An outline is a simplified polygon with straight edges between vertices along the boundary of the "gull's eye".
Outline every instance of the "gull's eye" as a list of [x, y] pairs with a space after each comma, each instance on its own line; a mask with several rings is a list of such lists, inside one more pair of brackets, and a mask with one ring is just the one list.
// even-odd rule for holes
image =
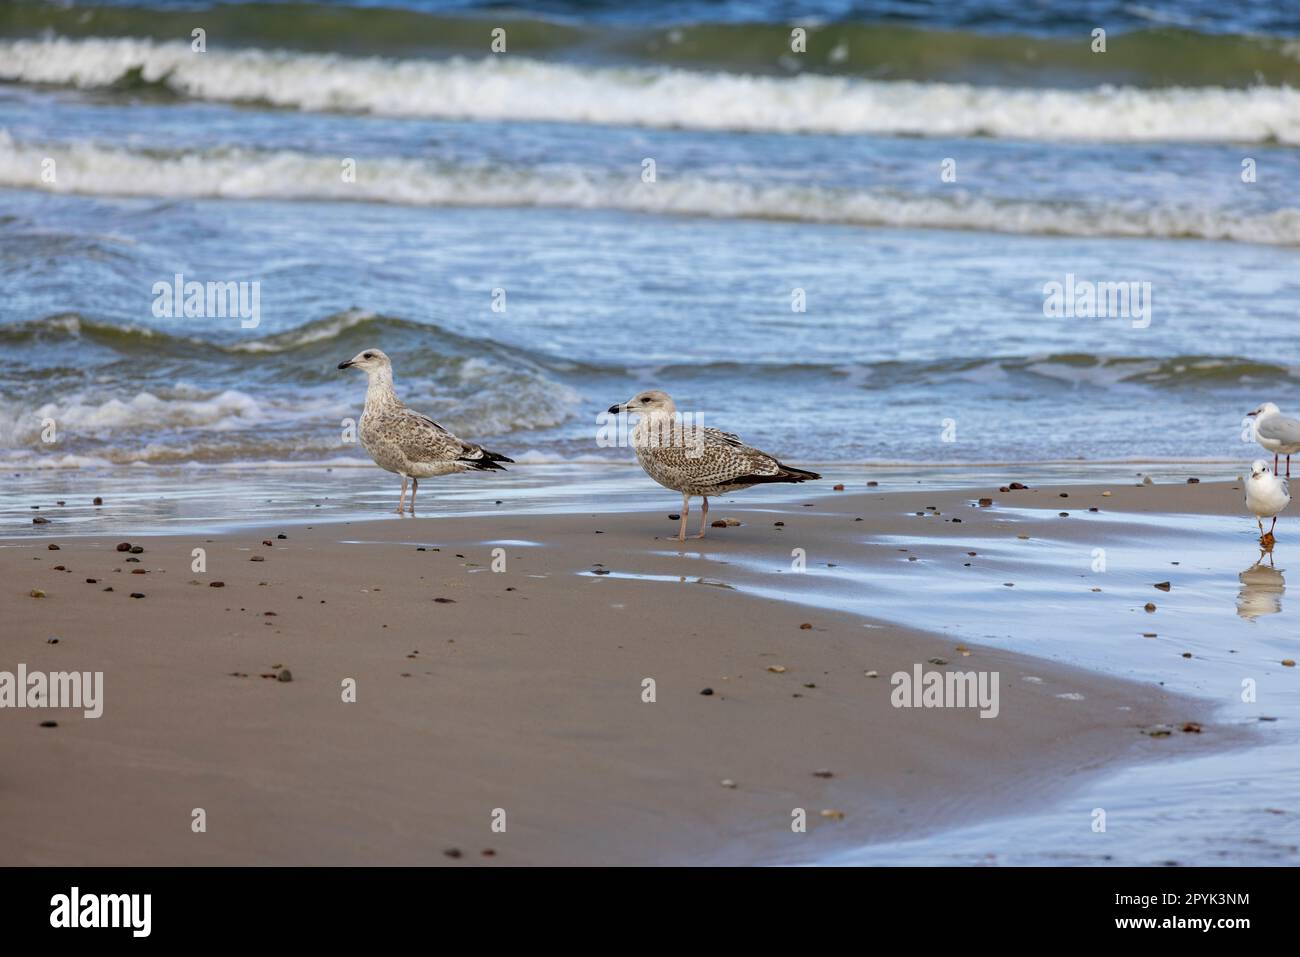
[[370, 359], [374, 358], [373, 354], [368, 352], [363, 355], [364, 360], [365, 359]]
[[651, 402], [650, 401], [649, 397], [644, 397], [640, 400], [643, 404]]

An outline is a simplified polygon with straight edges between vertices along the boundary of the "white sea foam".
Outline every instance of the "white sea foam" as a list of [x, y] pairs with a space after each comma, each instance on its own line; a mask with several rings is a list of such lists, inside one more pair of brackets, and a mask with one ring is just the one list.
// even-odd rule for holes
[[214, 50], [196, 56], [187, 44], [131, 39], [49, 38], [0, 42], [0, 80], [105, 88], [138, 69], [140, 78], [203, 100], [262, 103], [290, 108], [473, 120], [524, 120], [770, 132], [873, 133], [931, 136], [985, 136], [1062, 140], [1143, 141], [1187, 140], [1300, 143], [1300, 91], [1288, 88], [1174, 88], [1012, 89], [962, 84], [864, 80], [827, 76], [773, 77], [662, 68], [613, 68], [538, 61], [516, 56], [441, 60], [400, 60], [252, 49]]
[[[926, 196], [857, 189], [738, 182], [700, 177], [667, 179], [651, 185], [576, 166], [529, 168], [446, 167], [411, 159], [362, 160], [355, 184], [341, 181], [338, 159], [287, 151], [220, 150], [171, 154], [123, 149], [82, 142], [55, 145], [22, 143], [0, 130], [0, 186], [100, 195], [145, 195], [158, 197], [381, 202], [423, 206], [515, 207], [538, 206], [708, 217], [768, 219], [850, 225], [973, 230], [1048, 235], [1192, 238], [1288, 245], [1300, 243], [1300, 209], [1287, 208], [1259, 214], [1190, 206], [993, 199], [960, 192]], [[275, 351], [289, 346], [272, 337], [236, 347], [249, 351]], [[42, 158], [55, 158], [59, 176], [54, 184], [41, 179]], [[366, 320], [363, 314], [339, 316], [338, 329]], [[332, 327], [312, 334], [323, 339], [337, 332]]]

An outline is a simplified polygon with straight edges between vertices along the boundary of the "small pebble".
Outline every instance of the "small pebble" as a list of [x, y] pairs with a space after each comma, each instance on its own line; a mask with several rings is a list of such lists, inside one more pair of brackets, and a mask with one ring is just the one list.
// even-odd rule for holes
[[712, 696], [714, 693], [714, 689], [707, 687], [700, 691], [700, 694], [704, 696]]
[[143, 547], [138, 545], [133, 545], [130, 549], [130, 554], [140, 554], [144, 552]]
[[130, 593], [130, 597], [134, 599], [142, 599], [147, 596], [142, 593]]
[[260, 555], [251, 556], [249, 560], [253, 562], [264, 562], [264, 557]]
[[222, 581], [213, 581], [209, 583], [209, 587], [214, 588], [221, 588], [225, 587], [225, 583]]
[[95, 506], [103, 506], [103, 498], [96, 496], [91, 503]]
[[47, 550], [60, 550], [60, 546], [52, 543], [47, 545]]
[[277, 675], [277, 681], [283, 683], [287, 683], [293, 680], [291, 672], [287, 668], [279, 671]]
[[121, 552], [130, 552], [132, 545], [128, 542], [121, 542], [116, 547], [116, 551]]
[[1149, 602], [1144, 605], [1145, 612], [1152, 613], [1156, 611], [1157, 607], [1154, 603]]

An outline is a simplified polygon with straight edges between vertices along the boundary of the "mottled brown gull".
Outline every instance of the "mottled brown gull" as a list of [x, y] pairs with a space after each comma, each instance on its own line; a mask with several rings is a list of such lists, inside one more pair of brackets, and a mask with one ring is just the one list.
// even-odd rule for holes
[[413, 516], [419, 479], [467, 471], [505, 470], [499, 463], [513, 460], [460, 439], [431, 419], [406, 406], [397, 396], [394, 389], [391, 360], [379, 349], [367, 349], [339, 365], [339, 369], [357, 368], [367, 373], [368, 383], [364, 411], [360, 422], [359, 437], [363, 447], [381, 468], [402, 476], [403, 480], [397, 513], [402, 514], [408, 479], [412, 482], [410, 512]]
[[763, 483], [797, 483], [822, 477], [816, 473], [786, 466], [771, 455], [746, 445], [734, 434], [699, 425], [685, 424], [678, 417], [673, 399], [665, 392], [654, 390], [640, 393], [625, 403], [614, 405], [608, 411], [613, 414], [624, 412], [638, 414], [641, 418], [629, 436], [643, 470], [658, 484], [681, 493], [683, 498], [678, 539], [684, 542], [690, 498], [698, 496], [704, 499], [698, 539], [705, 536], [710, 496], [739, 490]]

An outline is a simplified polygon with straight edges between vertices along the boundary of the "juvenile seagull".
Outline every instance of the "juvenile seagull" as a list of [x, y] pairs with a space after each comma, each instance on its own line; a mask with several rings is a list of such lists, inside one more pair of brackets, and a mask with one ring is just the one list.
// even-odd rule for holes
[[1288, 479], [1291, 454], [1300, 453], [1300, 421], [1282, 415], [1277, 405], [1268, 401], [1246, 415], [1256, 418], [1255, 438], [1258, 443], [1267, 450], [1274, 452], [1275, 459], [1272, 472], [1277, 473], [1279, 452], [1287, 457], [1286, 472]]
[[359, 430], [361, 444], [380, 468], [402, 475], [403, 483], [396, 513], [402, 514], [408, 479], [412, 482], [410, 512], [413, 516], [418, 479], [466, 471], [504, 470], [500, 462], [512, 463], [511, 459], [459, 439], [433, 420], [411, 409], [398, 399], [393, 386], [392, 368], [389, 356], [377, 349], [368, 349], [338, 365], [338, 369], [358, 368], [368, 375], [368, 384], [365, 405]]
[[640, 414], [640, 419], [630, 436], [642, 469], [661, 486], [683, 493], [678, 540], [684, 541], [690, 497], [703, 497], [703, 513], [697, 538], [705, 538], [710, 496], [743, 489], [762, 483], [795, 483], [822, 478], [816, 473], [785, 466], [774, 457], [744, 444], [736, 435], [711, 428], [687, 426], [676, 420], [676, 407], [671, 397], [665, 392], [654, 390], [640, 393], [627, 402], [609, 407], [610, 414], [625, 412]]
[[1288, 481], [1273, 474], [1264, 460], [1257, 460], [1252, 463], [1250, 476], [1245, 482], [1245, 502], [1249, 511], [1256, 515], [1262, 541], [1266, 536], [1262, 524], [1262, 517], [1272, 517], [1272, 524], [1267, 535], [1271, 536], [1275, 527], [1277, 515], [1287, 507], [1290, 501]]

